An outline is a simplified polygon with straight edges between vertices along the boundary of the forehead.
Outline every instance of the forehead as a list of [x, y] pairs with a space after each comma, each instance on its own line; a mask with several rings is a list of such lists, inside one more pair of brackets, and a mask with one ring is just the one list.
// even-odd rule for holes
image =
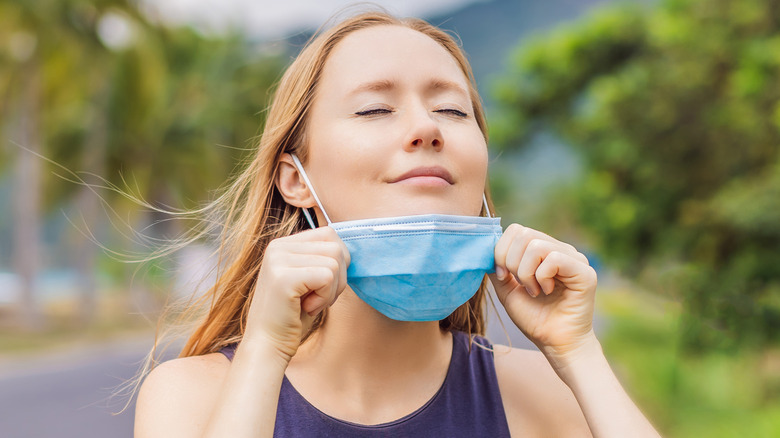
[[467, 90], [467, 79], [452, 55], [442, 46], [430, 37], [416, 30], [394, 25], [380, 25], [352, 32], [336, 45], [325, 63], [322, 80], [340, 88], [350, 88], [369, 80], [427, 80], [436, 79], [458, 83]]

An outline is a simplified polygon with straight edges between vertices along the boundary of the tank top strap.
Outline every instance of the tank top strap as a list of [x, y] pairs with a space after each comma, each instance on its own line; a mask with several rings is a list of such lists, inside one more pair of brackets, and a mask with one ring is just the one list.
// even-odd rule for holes
[[234, 358], [236, 349], [238, 345], [238, 343], [231, 343], [226, 346], [222, 347], [219, 351], [219, 353], [221, 353], [226, 356], [228, 360], [232, 362], [233, 358]]
[[509, 430], [496, 374], [492, 344], [484, 337], [477, 335], [470, 335], [463, 332], [453, 331], [453, 354], [449, 377], [442, 388], [442, 400], [448, 414], [447, 433], [439, 436], [465, 437], [472, 436], [509, 437]]

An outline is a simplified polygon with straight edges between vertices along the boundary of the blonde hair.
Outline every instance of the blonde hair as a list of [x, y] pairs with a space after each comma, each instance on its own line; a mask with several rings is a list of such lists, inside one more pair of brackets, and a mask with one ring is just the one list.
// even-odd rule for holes
[[[222, 347], [240, 340], [245, 330], [248, 312], [266, 247], [273, 239], [291, 235], [309, 228], [299, 208], [287, 204], [274, 184], [282, 153], [296, 153], [305, 164], [307, 157], [305, 136], [307, 119], [324, 66], [333, 48], [350, 33], [370, 27], [384, 25], [403, 26], [423, 33], [438, 43], [452, 55], [469, 81], [473, 113], [487, 142], [487, 130], [483, 110], [468, 61], [456, 41], [445, 32], [420, 19], [400, 19], [383, 12], [370, 12], [351, 17], [314, 36], [286, 71], [280, 81], [269, 109], [266, 124], [253, 159], [220, 197], [204, 210], [217, 213], [217, 218], [222, 227], [216, 283], [185, 312], [191, 319], [194, 309], [208, 308], [206, 315], [198, 324], [181, 351], [179, 357], [195, 356], [218, 351]], [[457, 330], [472, 334], [484, 334], [485, 322], [486, 278], [475, 295], [439, 324], [443, 330]], [[302, 343], [327, 320], [327, 309], [318, 316]], [[489, 192], [485, 188], [488, 205], [493, 210]], [[148, 371], [153, 351], [142, 374]]]

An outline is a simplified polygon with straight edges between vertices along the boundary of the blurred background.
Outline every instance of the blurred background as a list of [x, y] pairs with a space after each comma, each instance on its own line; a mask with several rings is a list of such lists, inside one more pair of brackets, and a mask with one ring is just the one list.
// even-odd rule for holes
[[[571, 243], [587, 253], [600, 278], [596, 326], [605, 351], [625, 387], [665, 437], [771, 437], [780, 432], [780, 0], [670, 0], [621, 2], [588, 0], [440, 0], [424, 2], [405, 0], [377, 2], [395, 14], [418, 16], [457, 34], [470, 58], [491, 125], [491, 187], [504, 225], [517, 221]], [[151, 345], [163, 305], [202, 291], [210, 247], [206, 241], [150, 262], [136, 264], [194, 225], [151, 209], [192, 210], [212, 199], [249, 154], [262, 130], [270, 90], [313, 31], [349, 2], [330, 0], [283, 2], [243, 0], [0, 0], [0, 432], [3, 437], [132, 437], [133, 406], [127, 395], [111, 396], [118, 386], [133, 376]], [[529, 346], [505, 318], [506, 335], [496, 315], [491, 315], [489, 337], [495, 342]]]

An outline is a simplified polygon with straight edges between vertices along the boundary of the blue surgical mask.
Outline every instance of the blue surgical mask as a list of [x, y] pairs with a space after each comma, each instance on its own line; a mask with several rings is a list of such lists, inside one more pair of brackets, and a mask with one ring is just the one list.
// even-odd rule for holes
[[[476, 293], [485, 275], [494, 272], [494, 248], [502, 232], [499, 218], [492, 218], [483, 194], [483, 200], [488, 217], [431, 214], [346, 221], [332, 223], [325, 212], [299, 159], [293, 154], [293, 159], [329, 224], [344, 242], [350, 252], [351, 260], [347, 273], [348, 284], [361, 299], [389, 318], [401, 321], [431, 321], [444, 319]], [[302, 209], [312, 229], [316, 228], [308, 210]]]

